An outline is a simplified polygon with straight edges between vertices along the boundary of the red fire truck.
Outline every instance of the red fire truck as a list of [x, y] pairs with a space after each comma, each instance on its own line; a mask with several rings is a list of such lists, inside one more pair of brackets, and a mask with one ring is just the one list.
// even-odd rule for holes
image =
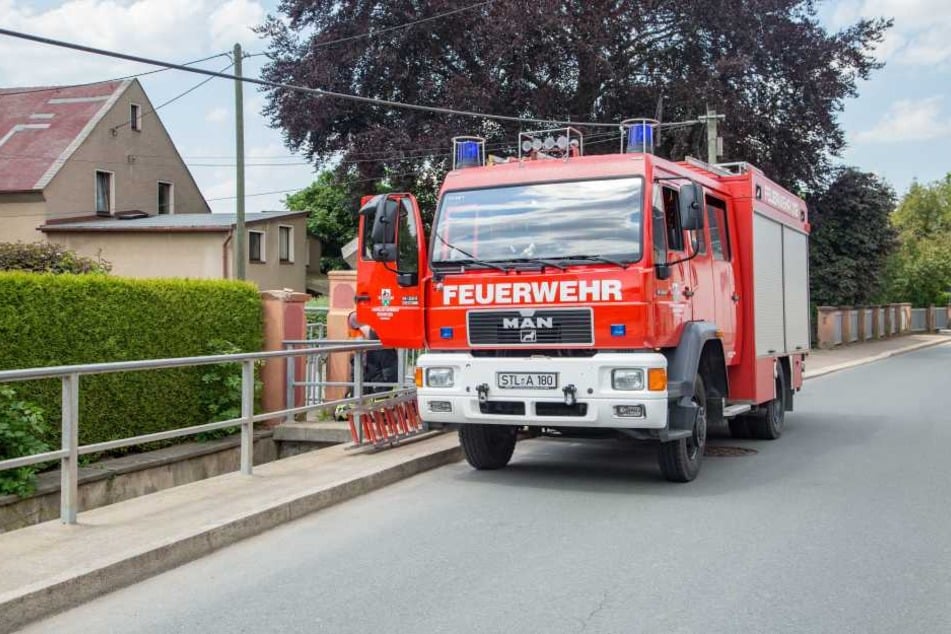
[[584, 155], [584, 138], [573, 128], [520, 134], [518, 158], [487, 160], [484, 140], [472, 137], [453, 138], [454, 168], [443, 182], [428, 244], [415, 197], [400, 193], [366, 197], [360, 213], [356, 317], [375, 330], [385, 347], [425, 348], [416, 368], [419, 414], [427, 422], [457, 425], [467, 461], [477, 469], [498, 469], [509, 463], [520, 431], [575, 437], [619, 436], [657, 443], [660, 470], [669, 481], [687, 482], [699, 474], [709, 425], [728, 424], [733, 437], [777, 439], [802, 383], [803, 360], [810, 347], [808, 284], [808, 222], [806, 204], [747, 163], [711, 165], [694, 159], [674, 163], [652, 154], [657, 122], [640, 120], [622, 122], [619, 154]]

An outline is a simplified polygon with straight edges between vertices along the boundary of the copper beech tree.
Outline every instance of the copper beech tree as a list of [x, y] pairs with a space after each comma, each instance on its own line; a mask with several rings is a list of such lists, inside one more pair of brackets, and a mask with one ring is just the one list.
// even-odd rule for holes
[[[879, 66], [871, 52], [892, 22], [885, 19], [861, 20], [835, 33], [821, 25], [813, 0], [593, 0], [497, 0], [486, 2], [457, 0], [284, 0], [258, 31], [270, 42], [264, 79], [375, 98], [538, 119], [609, 122], [637, 116], [656, 117], [668, 122], [695, 120], [709, 106], [726, 115], [720, 126], [725, 148], [723, 160], [749, 160], [793, 190], [820, 186], [846, 139], [835, 117], [847, 98], [856, 96], [857, 84]], [[387, 175], [394, 186], [431, 191], [449, 164], [449, 138], [458, 134], [477, 134], [487, 137], [495, 154], [510, 151], [518, 130], [540, 126], [391, 108], [279, 89], [269, 90], [266, 112], [274, 126], [283, 130], [287, 144], [322, 165], [336, 158], [338, 167], [360, 180]], [[658, 153], [667, 157], [705, 156], [705, 129], [695, 125], [664, 131]], [[586, 153], [617, 151], [617, 130], [583, 126]]]

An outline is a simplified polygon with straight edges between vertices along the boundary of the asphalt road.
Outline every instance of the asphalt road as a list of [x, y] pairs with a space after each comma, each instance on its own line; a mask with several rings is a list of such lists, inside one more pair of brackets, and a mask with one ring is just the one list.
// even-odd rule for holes
[[733, 441], [721, 433], [712, 446], [755, 448], [755, 455], [707, 458], [698, 481], [681, 486], [661, 480], [652, 451], [616, 442], [527, 441], [519, 445], [510, 468], [497, 472], [474, 472], [463, 463], [448, 466], [298, 521], [30, 627], [28, 632], [413, 632], [951, 632], [951, 345], [944, 345], [808, 381], [780, 441]]

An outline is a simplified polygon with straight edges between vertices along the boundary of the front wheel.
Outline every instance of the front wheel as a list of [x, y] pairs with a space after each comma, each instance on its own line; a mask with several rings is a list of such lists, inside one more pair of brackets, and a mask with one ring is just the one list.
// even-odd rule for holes
[[705, 390], [701, 376], [697, 376], [694, 385], [694, 394], [692, 399], [698, 409], [693, 431], [690, 437], [668, 442], [664, 442], [659, 445], [658, 454], [659, 465], [663, 475], [668, 481], [677, 482], [688, 482], [694, 480], [698, 475], [702, 461], [706, 441], [707, 421]]
[[477, 470], [490, 470], [499, 469], [507, 465], [513, 454], [517, 438], [517, 427], [501, 425], [465, 424], [459, 428], [459, 439], [467, 462]]

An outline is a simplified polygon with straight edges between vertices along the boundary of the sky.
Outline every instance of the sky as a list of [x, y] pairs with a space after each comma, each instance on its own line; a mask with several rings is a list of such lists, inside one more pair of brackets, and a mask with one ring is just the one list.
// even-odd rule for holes
[[[948, 0], [830, 0], [819, 3], [820, 17], [830, 29], [841, 29], [861, 17], [894, 17], [895, 25], [875, 54], [887, 65], [858, 87], [860, 97], [848, 101], [839, 118], [849, 142], [840, 161], [880, 175], [902, 194], [914, 180], [927, 184], [951, 171], [951, 4]], [[0, 0], [0, 24], [9, 29], [182, 63], [230, 50], [237, 41], [250, 53], [265, 51], [267, 44], [250, 30], [276, 9], [277, 0]], [[232, 212], [235, 206], [233, 83], [215, 79], [157, 112], [215, 212]], [[285, 148], [280, 131], [269, 128], [261, 112], [265, 99], [255, 86], [245, 85], [245, 127], [247, 211], [282, 210], [285, 193], [266, 193], [303, 188], [315, 179], [314, 167]], [[59, 49], [0, 36], [0, 87], [65, 84], [102, 80], [153, 69], [144, 65]], [[153, 104], [158, 105], [202, 81], [204, 77], [166, 70], [140, 79]], [[257, 76], [265, 58], [261, 56], [244, 60], [244, 75]], [[197, 65], [212, 70], [223, 70], [231, 61], [224, 56]]]

